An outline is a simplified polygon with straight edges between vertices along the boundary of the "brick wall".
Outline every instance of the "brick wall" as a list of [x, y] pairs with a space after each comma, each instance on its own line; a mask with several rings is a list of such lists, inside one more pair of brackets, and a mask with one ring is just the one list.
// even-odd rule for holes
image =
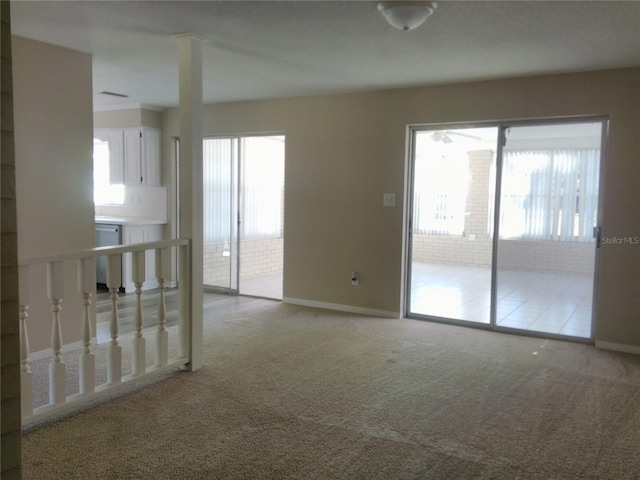
[[0, 118], [1, 144], [0, 163], [0, 201], [1, 205], [0, 228], [0, 258], [0, 311], [1, 363], [1, 399], [0, 422], [1, 429], [0, 476], [4, 479], [21, 478], [21, 425], [19, 349], [17, 241], [14, 134], [13, 127], [13, 101], [10, 16], [10, 2], [2, 1], [0, 5], [1, 43], [1, 72], [0, 89], [1, 95]]
[[241, 242], [241, 278], [253, 278], [282, 272], [283, 264], [283, 237], [278, 238], [259, 240], [245, 240]]
[[[241, 275], [242, 279], [253, 278], [282, 272], [283, 258], [283, 237], [278, 238], [255, 240], [243, 240], [240, 245], [241, 253]], [[215, 286], [228, 286], [230, 281], [230, 256], [225, 256], [225, 252], [229, 252], [229, 247], [225, 244], [204, 245], [203, 265], [204, 269], [204, 284]]]
[[230, 282], [230, 256], [225, 256], [225, 252], [229, 252], [229, 245], [221, 244], [212, 244], [208, 245], [204, 245], [203, 252], [203, 269], [204, 285], [221, 286], [228, 287]]

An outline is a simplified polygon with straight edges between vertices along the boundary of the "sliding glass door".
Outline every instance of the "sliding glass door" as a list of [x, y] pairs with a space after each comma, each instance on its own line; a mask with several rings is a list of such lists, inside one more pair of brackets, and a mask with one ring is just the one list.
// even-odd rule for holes
[[594, 230], [598, 224], [599, 180], [603, 121], [592, 121], [449, 129], [414, 129], [412, 137], [412, 158], [407, 307], [408, 316], [478, 324], [499, 329], [514, 329], [590, 339], [596, 250]]
[[239, 138], [210, 138], [204, 140], [203, 149], [203, 214], [204, 250], [204, 285], [233, 292], [238, 292], [238, 232], [239, 212], [238, 208], [239, 190]]
[[410, 284], [410, 313], [424, 316], [490, 324], [492, 248], [492, 234], [490, 216], [495, 186], [495, 148], [498, 136], [498, 127], [439, 130], [415, 130], [413, 136], [413, 155]]
[[278, 135], [223, 138], [208, 138], [204, 140], [203, 153], [204, 253], [204, 284], [212, 289], [278, 299], [282, 298], [283, 235], [284, 203], [284, 136]]
[[587, 338], [591, 337], [592, 302], [596, 249], [595, 228], [598, 223], [599, 182], [602, 122], [592, 123], [552, 124], [512, 127], [505, 129], [502, 153], [499, 228], [496, 262], [496, 326]]

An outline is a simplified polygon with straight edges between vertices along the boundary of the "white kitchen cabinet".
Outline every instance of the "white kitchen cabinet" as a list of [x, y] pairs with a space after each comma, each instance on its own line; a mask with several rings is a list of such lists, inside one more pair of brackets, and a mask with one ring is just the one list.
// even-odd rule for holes
[[96, 129], [94, 132], [94, 137], [104, 142], [107, 142], [109, 147], [109, 184], [125, 184], [124, 143], [124, 132], [120, 129]]
[[144, 184], [152, 186], [161, 186], [162, 182], [161, 173], [161, 155], [160, 148], [161, 140], [160, 131], [155, 129], [143, 128], [142, 133], [142, 158], [144, 159], [142, 163]]
[[123, 184], [129, 186], [161, 186], [161, 135], [159, 130], [144, 127], [121, 129], [94, 129], [94, 137], [109, 143], [110, 184]]
[[[140, 225], [123, 225], [122, 230], [122, 243], [126, 245], [131, 244], [158, 241], [162, 239], [162, 225], [154, 224], [144, 224]], [[146, 279], [143, 285], [143, 290], [153, 289], [158, 287], [155, 269], [155, 250], [147, 250], [145, 257], [145, 261]], [[133, 281], [132, 270], [132, 254], [128, 253], [123, 256], [123, 276], [122, 283], [126, 293], [135, 292], [135, 285]]]
[[142, 185], [157, 186], [161, 185], [160, 164], [160, 131], [144, 127], [139, 128], [124, 129], [124, 184], [130, 186], [137, 186]]

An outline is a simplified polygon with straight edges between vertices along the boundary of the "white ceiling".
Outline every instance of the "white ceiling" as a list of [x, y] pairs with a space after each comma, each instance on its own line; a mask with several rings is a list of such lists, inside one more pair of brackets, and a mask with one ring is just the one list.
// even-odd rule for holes
[[[640, 1], [441, 1], [432, 17], [418, 29], [406, 33], [389, 26], [377, 10], [377, 1], [95, 1], [20, 1], [11, 3], [13, 34], [93, 54], [94, 109], [136, 105], [167, 107], [178, 105], [178, 52], [173, 34], [191, 32], [207, 39], [203, 49], [204, 103], [347, 92], [541, 74], [640, 66]], [[126, 94], [130, 97], [122, 99], [97, 94], [104, 90]]]

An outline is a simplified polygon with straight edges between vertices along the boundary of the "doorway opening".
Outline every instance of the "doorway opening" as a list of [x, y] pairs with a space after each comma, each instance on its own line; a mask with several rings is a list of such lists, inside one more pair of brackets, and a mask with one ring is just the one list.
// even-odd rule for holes
[[219, 138], [205, 138], [203, 148], [203, 176], [204, 284], [209, 289], [282, 300], [283, 250], [285, 137], [281, 135], [257, 135]]
[[592, 317], [598, 242], [600, 170], [606, 121], [592, 120], [543, 122], [461, 128], [417, 127], [412, 129], [407, 285], [405, 308], [407, 316], [501, 329], [517, 330], [547, 336], [562, 336], [585, 339], [592, 339]]

